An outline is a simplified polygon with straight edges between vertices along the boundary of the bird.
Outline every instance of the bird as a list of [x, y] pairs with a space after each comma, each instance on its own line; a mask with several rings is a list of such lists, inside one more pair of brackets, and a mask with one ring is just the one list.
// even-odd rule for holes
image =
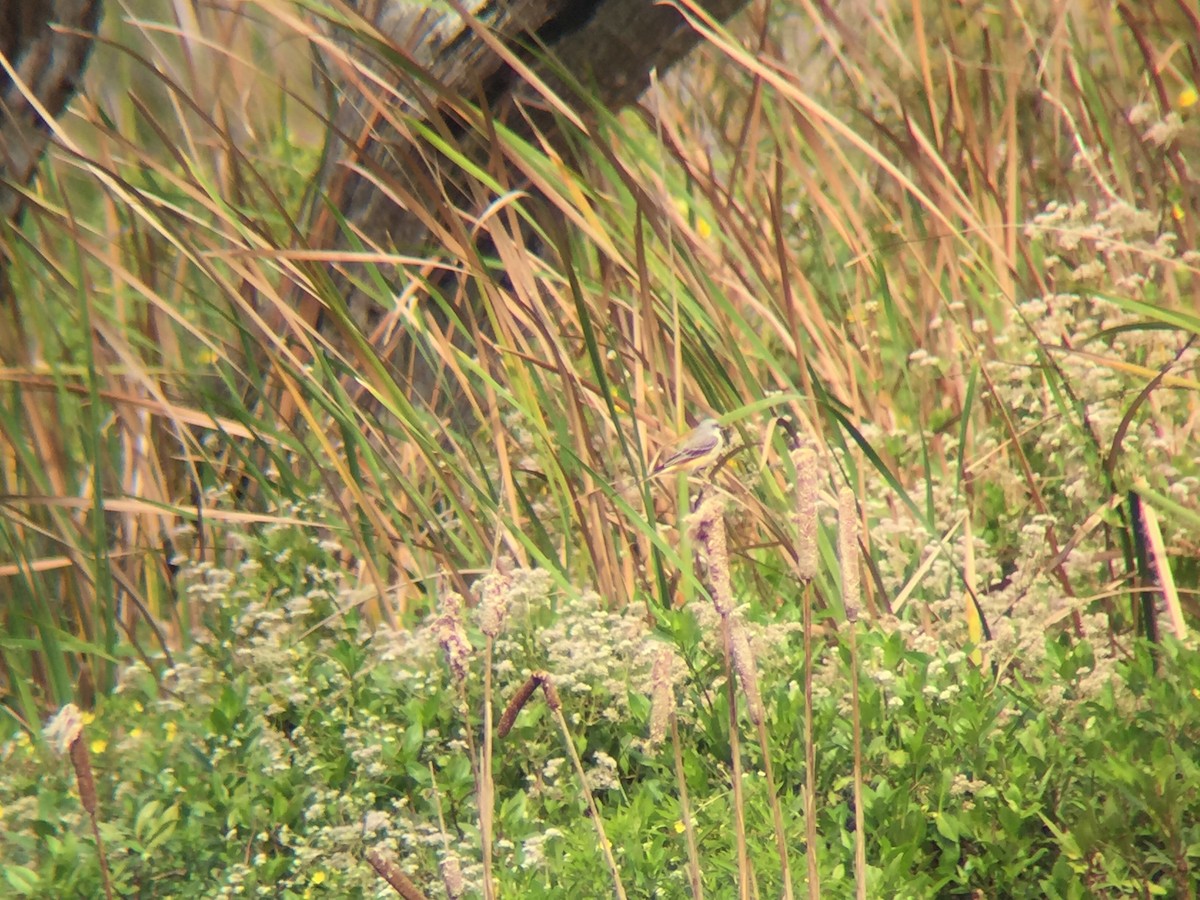
[[655, 477], [664, 472], [675, 469], [694, 469], [714, 463], [726, 448], [726, 438], [717, 420], [707, 417], [699, 423], [677, 446], [654, 465], [649, 477]]

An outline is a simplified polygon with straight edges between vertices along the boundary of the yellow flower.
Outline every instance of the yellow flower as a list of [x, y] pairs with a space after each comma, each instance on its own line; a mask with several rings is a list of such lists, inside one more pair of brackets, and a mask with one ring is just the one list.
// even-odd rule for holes
[[709, 222], [697, 213], [694, 208], [690, 207], [683, 199], [678, 198], [674, 201], [676, 209], [683, 218], [694, 221], [697, 235], [703, 240], [707, 240], [712, 234], [712, 228]]
[[327, 876], [324, 871], [315, 871], [310, 880], [312, 884], [321, 884], [325, 882]]
[[1177, 104], [1181, 109], [1185, 109], [1195, 105], [1200, 101], [1200, 94], [1195, 87], [1189, 86], [1180, 92], [1177, 99]]
[[674, 828], [676, 832], [682, 834], [685, 830], [685, 826], [682, 820], [677, 820], [674, 824]]
[[94, 754], [101, 754], [107, 749], [107, 741], [102, 739], [94, 739], [89, 745], [90, 751]]

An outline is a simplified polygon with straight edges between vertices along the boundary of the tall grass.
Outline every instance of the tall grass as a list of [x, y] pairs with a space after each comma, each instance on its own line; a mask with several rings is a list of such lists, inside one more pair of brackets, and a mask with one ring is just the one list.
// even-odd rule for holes
[[[8, 233], [15, 296], [0, 368], [0, 523], [5, 711], [14, 725], [36, 732], [47, 711], [112, 686], [122, 661], [140, 656], [156, 671], [205, 624], [176, 577], [182, 561], [219, 565], [239, 555], [239, 532], [297, 523], [339, 548], [345, 600], [378, 622], [406, 625], [505, 560], [547, 571], [562, 588], [590, 583], [610, 605], [640, 604], [663, 627], [672, 608], [718, 593], [692, 563], [698, 541], [684, 525], [695, 483], [647, 479], [647, 461], [697, 419], [713, 413], [736, 433], [735, 450], [714, 480], [728, 502], [729, 546], [743, 600], [760, 612], [812, 603], [812, 629], [845, 620], [834, 539], [817, 530], [818, 570], [795, 551], [793, 447], [818, 447], [826, 486], [848, 484], [862, 507], [863, 618], [908, 617], [931, 641], [964, 644], [980, 664], [1015, 668], [1047, 627], [1107, 640], [1115, 657], [1131, 630], [1156, 634], [1164, 604], [1176, 631], [1195, 618], [1197, 509], [1197, 184], [1187, 161], [1197, 142], [1200, 35], [1186, 15], [1035, 4], [760, 5], [727, 31], [685, 5], [706, 46], [626, 112], [570, 108], [553, 96], [535, 100], [561, 116], [555, 135], [454, 93], [369, 25], [311, 3], [301, 11], [265, 0], [175, 20], [113, 4], [85, 96], [59, 125], [22, 229]], [[377, 197], [406, 205], [428, 240], [398, 247], [313, 192], [337, 123], [297, 61], [312, 46], [335, 76], [359, 88], [413, 158], [458, 172], [457, 193], [361, 167], [352, 171]], [[438, 117], [404, 90], [440, 100]]]

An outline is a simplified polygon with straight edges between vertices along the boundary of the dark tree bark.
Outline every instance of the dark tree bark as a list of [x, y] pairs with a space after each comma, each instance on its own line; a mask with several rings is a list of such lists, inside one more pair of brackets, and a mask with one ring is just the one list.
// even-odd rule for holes
[[[344, 60], [327, 59], [328, 83], [338, 97], [334, 123], [338, 137], [318, 182], [322, 194], [366, 245], [420, 253], [431, 236], [430, 210], [478, 203], [468, 179], [435, 150], [398, 131], [394, 115], [398, 102], [420, 110], [430, 125], [457, 140], [469, 159], [485, 168], [494, 148], [453, 113], [454, 98], [466, 98], [563, 148], [570, 138], [510, 62], [515, 58], [583, 117], [595, 103], [613, 111], [636, 100], [647, 87], [651, 70], [664, 71], [686, 54], [700, 39], [675, 6], [653, 0], [487, 0], [453, 14], [436, 15], [419, 3], [390, 0], [350, 0], [392, 47], [369, 47], [363, 34], [348, 34], [343, 25], [330, 30], [355, 56], [392, 83], [394, 95], [366, 81]], [[0, 0], [0, 51], [51, 117], [61, 112], [79, 84], [100, 13], [101, 0]], [[23, 210], [20, 190], [32, 177], [49, 136], [43, 118], [16, 82], [0, 71], [0, 217], [15, 223]], [[354, 273], [345, 268], [333, 278], [359, 326], [369, 333], [380, 312], [374, 301], [356, 287]], [[387, 351], [398, 372], [409, 372], [413, 395], [428, 399], [430, 387], [407, 346]], [[326, 211], [317, 221], [309, 240], [320, 247], [346, 248], [349, 233]], [[745, 5], [746, 0], [694, 0], [705, 13], [722, 22]], [[317, 303], [300, 301], [302, 316], [326, 333]], [[0, 243], [0, 304], [4, 297], [5, 247]], [[407, 55], [416, 65], [396, 64]]]
[[[102, 5], [100, 0], [0, 0], [0, 53], [17, 74], [19, 80], [51, 116], [57, 116], [78, 88], [92, 45]], [[31, 180], [48, 140], [49, 131], [42, 117], [20, 86], [4, 71], [0, 70], [0, 216], [11, 223], [17, 220], [24, 206], [19, 190]]]
[[[435, 18], [428, 11], [406, 16], [389, 0], [364, 3], [363, 13], [399, 46], [412, 45], [417, 60], [428, 65], [431, 77], [446, 94], [484, 101], [493, 109], [500, 109], [520, 99], [531, 100], [531, 90], [472, 24], [485, 26], [500, 45], [528, 63], [534, 74], [580, 113], [594, 102], [613, 111], [636, 101], [648, 86], [651, 71], [664, 72], [697, 44], [699, 37], [674, 7], [648, 0], [491, 0], [475, 9], [474, 23]], [[344, 98], [335, 118], [339, 133], [356, 138], [359, 146], [333, 155], [322, 178], [338, 205], [368, 238], [388, 236], [409, 248], [425, 234], [425, 227], [411, 221], [411, 213], [380, 197], [372, 196], [373, 186], [361, 177], [336, 186], [337, 174], [349, 160], [377, 173], [380, 179], [395, 178], [409, 184], [412, 160], [397, 152], [398, 138], [363, 97], [341, 85]], [[747, 0], [700, 0], [700, 7], [721, 22], [743, 7]], [[534, 44], [546, 47], [554, 57], [548, 61], [530, 60], [527, 48]], [[541, 133], [555, 139], [555, 122], [548, 114], [535, 120]], [[588, 94], [578, 96], [557, 74], [559, 70], [570, 73]]]
[[[564, 149], [576, 135], [562, 134], [561, 122], [508, 60], [514, 57], [585, 120], [595, 104], [614, 111], [637, 100], [648, 86], [651, 71], [663, 72], [694, 47], [700, 38], [676, 7], [651, 0], [490, 0], [449, 17], [382, 0], [365, 0], [357, 8], [396, 47], [405, 48], [423, 71], [420, 82], [399, 67], [368, 62], [441, 133], [451, 135], [472, 162], [486, 170], [495, 150], [449, 111], [454, 97], [480, 103], [509, 125]], [[350, 85], [355, 76], [344, 71], [330, 79], [340, 99], [334, 120], [341, 142], [318, 179], [323, 193], [362, 242], [386, 250], [418, 253], [431, 237], [430, 210], [479, 206], [468, 177], [435, 150], [394, 126], [396, 102], [375, 84], [361, 92]], [[433, 399], [437, 374], [422, 363], [413, 347], [402, 338], [384, 353], [415, 399], [420, 398], [445, 413], [445, 406]], [[381, 313], [375, 302], [356, 287], [354, 271], [345, 267], [333, 279], [359, 328], [370, 335]], [[346, 248], [348, 232], [329, 215], [314, 230], [317, 245]], [[698, 7], [717, 21], [725, 21], [745, 5], [746, 0], [695, 0]], [[313, 301], [301, 314], [327, 336], [330, 330]], [[471, 310], [458, 309], [459, 318], [469, 319]]]
[[[7, 274], [10, 260], [4, 236], [9, 227], [18, 223], [25, 206], [21, 190], [31, 181], [50, 135], [43, 116], [29, 100], [30, 93], [50, 116], [57, 116], [78, 88], [92, 46], [101, 8], [101, 0], [0, 0], [0, 53], [6, 66], [0, 68], [0, 313], [0, 323], [7, 335], [0, 335], [0, 359], [13, 352], [9, 344], [18, 329], [19, 321], [5, 322], [17, 313], [10, 300], [11, 290]], [[17, 82], [8, 73], [9, 67], [17, 74]]]

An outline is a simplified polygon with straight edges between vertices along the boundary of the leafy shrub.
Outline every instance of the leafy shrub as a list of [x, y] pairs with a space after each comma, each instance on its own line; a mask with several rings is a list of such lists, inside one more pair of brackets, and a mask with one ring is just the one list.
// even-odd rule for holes
[[[323, 576], [330, 548], [272, 532], [246, 542], [247, 560], [227, 575], [197, 567], [187, 577], [207, 590], [213, 631], [156, 681], [142, 663], [127, 667], [117, 694], [102, 699], [86, 733], [98, 782], [101, 828], [118, 894], [171, 898], [251, 895], [282, 897], [391, 895], [364, 857], [371, 849], [390, 853], [431, 895], [441, 862], [456, 859], [469, 886], [481, 878], [476, 777], [483, 695], [481, 632], [467, 629], [473, 652], [463, 694], [444, 664], [437, 622], [408, 631], [366, 630], [352, 611], [312, 629], [340, 601]], [[1184, 646], [1135, 644], [1130, 658], [1097, 675], [1090, 645], [1050, 637], [1036, 669], [991, 661], [980, 668], [963, 651], [933, 650], [895, 621], [860, 632], [864, 802], [870, 885], [875, 896], [1071, 897], [1137, 895], [1183, 896], [1200, 855], [1200, 783], [1193, 748], [1200, 740], [1200, 653]], [[511, 695], [530, 670], [547, 670], [555, 680], [628, 891], [638, 896], [687, 896], [682, 814], [669, 748], [647, 742], [649, 666], [666, 644], [634, 611], [606, 612], [594, 595], [557, 596], [539, 572], [518, 570], [499, 579], [513, 604], [493, 649], [496, 704]], [[503, 896], [601, 896], [610, 890], [576, 780], [545, 706], [531, 702], [495, 750], [497, 872]], [[27, 897], [100, 896], [98, 857], [66, 762], [21, 737], [3, 746], [0, 849], [6, 890]], [[678, 612], [675, 646], [691, 665], [679, 688], [680, 746], [706, 887], [721, 897], [736, 877], [730, 835], [728, 699], [706, 612]], [[833, 897], [853, 894], [852, 736], [846, 691], [849, 654], [834, 641], [818, 661], [814, 694], [822, 890]], [[760, 653], [768, 727], [792, 855], [803, 849], [800, 653], [795, 624], [749, 624], [752, 641]], [[742, 743], [746, 823], [760, 891], [775, 893], [779, 871], [757, 745]], [[291, 565], [271, 567], [285, 541]], [[271, 601], [245, 603], [247, 587]], [[231, 616], [235, 595], [246, 611]]]

